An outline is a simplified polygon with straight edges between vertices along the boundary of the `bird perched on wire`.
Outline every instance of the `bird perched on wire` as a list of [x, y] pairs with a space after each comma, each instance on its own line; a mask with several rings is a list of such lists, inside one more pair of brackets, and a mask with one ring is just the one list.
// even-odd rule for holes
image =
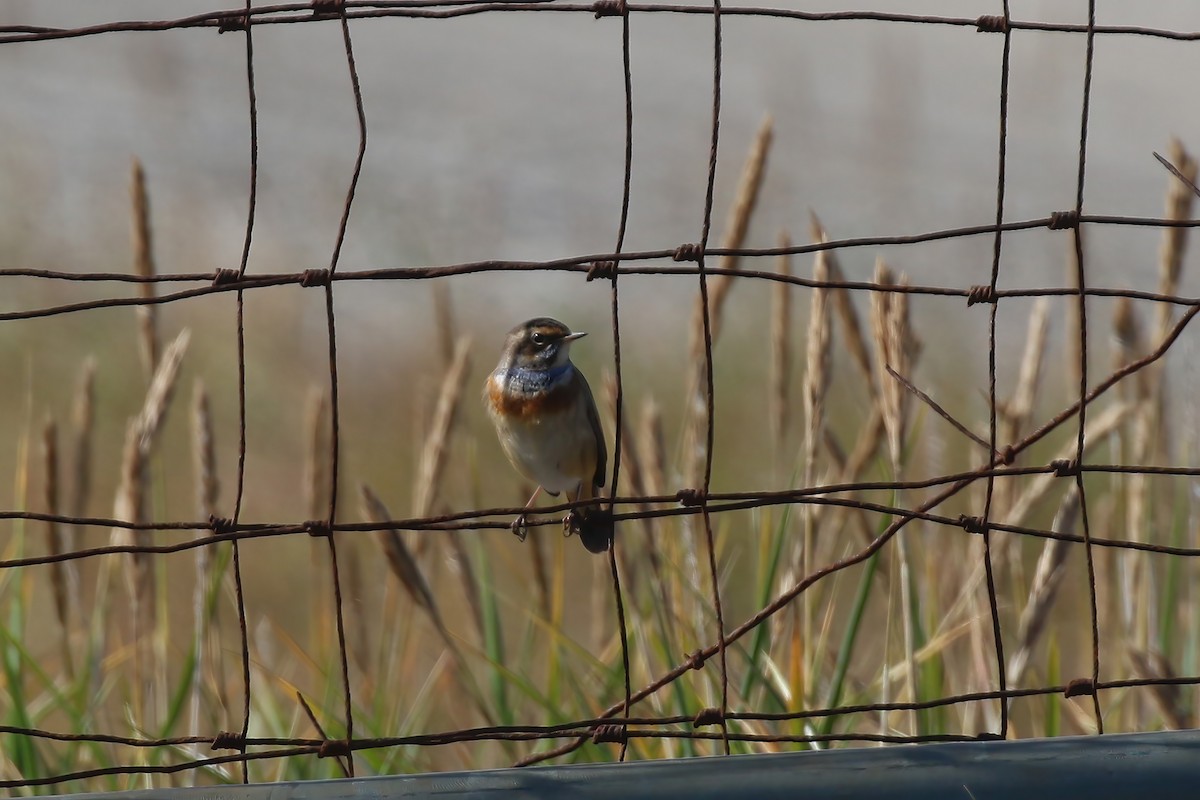
[[[572, 331], [564, 324], [548, 317], [538, 317], [517, 326], [508, 332], [500, 361], [485, 383], [484, 400], [504, 451], [515, 468], [538, 487], [524, 508], [527, 513], [542, 490], [555, 496], [564, 491], [574, 501], [597, 498], [605, 480], [607, 450], [593, 394], [583, 374], [570, 360], [570, 346], [586, 333]], [[581, 508], [565, 515], [563, 523], [565, 534], [577, 533], [588, 551], [600, 554], [608, 549], [612, 536], [611, 518], [597, 509]], [[526, 532], [526, 516], [524, 512], [513, 524], [513, 532], [523, 540]]]

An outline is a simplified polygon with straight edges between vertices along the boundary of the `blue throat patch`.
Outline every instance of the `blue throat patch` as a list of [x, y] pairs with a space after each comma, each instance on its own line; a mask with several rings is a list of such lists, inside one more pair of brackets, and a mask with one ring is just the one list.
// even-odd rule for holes
[[572, 364], [568, 362], [560, 366], [547, 369], [540, 369], [525, 367], [514, 367], [507, 370], [511, 387], [524, 394], [536, 394], [550, 390], [557, 383], [572, 370]]

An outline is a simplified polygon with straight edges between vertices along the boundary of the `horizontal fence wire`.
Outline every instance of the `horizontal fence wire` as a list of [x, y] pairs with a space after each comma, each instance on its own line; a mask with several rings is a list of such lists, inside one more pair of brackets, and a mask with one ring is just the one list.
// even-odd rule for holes
[[[970, 741], [1008, 737], [1008, 700], [1056, 696], [1093, 698], [1096, 728], [1103, 732], [1102, 695], [1111, 691], [1200, 684], [1200, 676], [1103, 680], [1093, 551], [1122, 550], [1185, 558], [1200, 556], [1200, 548], [1100, 537], [1089, 530], [1085, 474], [1198, 477], [1200, 468], [1085, 463], [1084, 427], [1090, 405], [1122, 380], [1160, 361], [1200, 310], [1200, 298], [1096, 284], [1088, 279], [1081, 227], [1193, 228], [1200, 220], [1094, 214], [1084, 210], [1089, 96], [1096, 37], [1133, 36], [1182, 41], [1200, 40], [1200, 32], [1097, 24], [1092, 0], [1086, 25], [1011, 19], [1005, 1], [1002, 14], [969, 18], [858, 11], [819, 13], [779, 8], [621, 2], [475, 2], [471, 0], [315, 0], [209, 12], [175, 19], [122, 21], [71, 28], [0, 24], [0, 44], [14, 45], [115, 34], [206, 28], [245, 37], [249, 115], [249, 204], [241, 263], [207, 272], [147, 274], [1, 269], [0, 277], [70, 282], [196, 285], [159, 295], [116, 296], [0, 313], [0, 321], [31, 319], [123, 306], [145, 307], [234, 292], [238, 354], [239, 440], [235, 510], [231, 518], [137, 521], [4, 509], [0, 518], [96, 528], [211, 535], [162, 544], [125, 544], [0, 559], [0, 571], [64, 563], [116, 554], [166, 555], [232, 542], [243, 681], [240, 730], [181, 737], [128, 737], [101, 732], [68, 734], [24, 726], [0, 725], [0, 734], [38, 740], [111, 744], [140, 748], [174, 747], [190, 755], [168, 765], [137, 763], [0, 783], [5, 788], [32, 787], [110, 775], [169, 774], [240, 763], [244, 781], [250, 762], [297, 757], [339, 758], [353, 776], [354, 753], [368, 750], [487, 741], [558, 742], [556, 747], [526, 755], [517, 763], [530, 764], [565, 755], [589, 742], [627, 745], [631, 739], [714, 739], [729, 752], [729, 742], [793, 743]], [[341, 461], [335, 288], [347, 282], [430, 280], [481, 273], [534, 273], [561, 271], [611, 283], [612, 333], [616, 357], [616, 437], [609, 507], [615, 522], [680, 516], [703, 534], [710, 585], [695, 590], [710, 594], [712, 626], [710, 641], [643, 686], [631, 684], [630, 649], [616, 540], [608, 555], [623, 661], [623, 694], [594, 717], [547, 725], [495, 725], [390, 737], [356, 736], [338, 543], [355, 534], [386, 530], [423, 532], [508, 530], [521, 507], [494, 507], [365, 523], [336, 522]], [[480, 261], [429, 266], [349, 270], [338, 263], [367, 147], [369, 126], [355, 63], [350, 22], [386, 18], [451, 18], [499, 12], [557, 12], [621, 18], [624, 91], [624, 162], [623, 199], [614, 251], [538, 261]], [[872, 22], [965, 28], [1005, 38], [998, 90], [999, 163], [995, 222], [948, 229], [762, 248], [709, 246], [721, 118], [722, 26], [742, 18], [771, 18], [799, 23]], [[867, 293], [952, 297], [989, 307], [989, 431], [973, 438], [978, 448], [976, 469], [912, 480], [850, 482], [755, 492], [711, 491], [716, 413], [708, 281], [719, 276]], [[997, 690], [955, 694], [918, 702], [879, 702], [771, 713], [729, 707], [729, 676], [744, 656], [730, 647], [786, 608], [816, 583], [868, 560], [914, 519], [983, 539]], [[258, 150], [253, 31], [261, 25], [340, 23], [358, 125], [358, 143], [329, 263], [291, 273], [247, 274], [254, 236]], [[328, 513], [318, 521], [246, 522], [241, 519], [246, 467], [246, 411], [245, 292], [292, 285], [322, 290], [325, 301], [331, 433]], [[644, 14], [700, 15], [713, 19], [711, 143], [705, 168], [707, 195], [698, 205], [697, 240], [634, 252], [625, 251], [635, 131], [629, 31], [632, 19]], [[306, 535], [326, 539], [333, 590], [345, 738], [250, 736], [253, 695], [248, 630], [254, 612], [245, 602], [239, 542], [270, 537]], [[671, 494], [619, 494], [623, 425], [619, 281], [632, 275], [661, 275], [694, 282], [701, 295], [705, 392], [704, 467], [701, 481]], [[1010, 38], [1023, 30], [1083, 35], [1087, 45], [1075, 206], [1035, 219], [1005, 222], [1004, 203]], [[993, 579], [992, 550], [1003, 535], [1083, 544], [1088, 557], [1091, 674], [1072, 681], [1033, 688], [1009, 688], [999, 618], [1000, 594]], [[721, 595], [712, 519], [728, 512], [785, 505], [854, 508], [892, 521], [861, 549], [799, 577], [746, 619], [727, 625]], [[1003, 444], [998, 437], [996, 314], [1001, 298], [1078, 297], [1081, 352], [1078, 398], [1018, 441]], [[990, 236], [994, 252], [989, 284], [963, 287], [811, 279], [771, 271], [714, 267], [705, 260], [728, 256], [759, 258], [906, 245]], [[728, 728], [728, 721], [792, 721], [939, 708], [984, 702], [1000, 704], [1000, 729], [971, 734], [751, 733]], [[1152, 350], [1095, 380], [1087, 368], [1087, 297], [1125, 298], [1187, 308]], [[992, 489], [1005, 480], [1040, 475], [1068, 481], [1078, 489], [1083, 513], [1081, 534], [991, 520]], [[1039, 229], [1055, 230], [1072, 237], [1077, 269], [1075, 286], [998, 288], [1005, 237]], [[636, 715], [635, 704], [711, 662], [720, 674], [719, 704], [693, 715]], [[1014, 459], [1054, 432], [1075, 428], [1075, 456], [1042, 465], [1013, 466]], [[946, 515], [935, 509], [980, 482], [988, 488], [982, 516]], [[596, 501], [542, 505], [527, 526], [557, 526], [560, 514]], [[876, 490], [897, 498], [914, 489], [933, 493], [915, 505], [871, 501], [853, 495]]]

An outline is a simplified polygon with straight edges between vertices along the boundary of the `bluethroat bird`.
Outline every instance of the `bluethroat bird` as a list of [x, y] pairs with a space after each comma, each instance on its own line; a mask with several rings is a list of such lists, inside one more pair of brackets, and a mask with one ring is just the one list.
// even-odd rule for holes
[[[565, 491], [574, 501], [597, 498], [605, 480], [607, 451], [595, 401], [585, 376], [570, 362], [570, 346], [586, 333], [571, 331], [565, 324], [550, 318], [538, 317], [517, 326], [508, 332], [500, 361], [485, 383], [484, 401], [505, 453], [518, 472], [539, 486], [524, 508], [527, 513], [542, 490], [554, 496]], [[603, 514], [580, 508], [563, 519], [565, 533], [577, 532], [587, 551], [600, 554], [608, 549], [612, 533], [611, 517], [605, 525]], [[513, 532], [524, 540], [526, 519], [524, 512], [513, 524]]]

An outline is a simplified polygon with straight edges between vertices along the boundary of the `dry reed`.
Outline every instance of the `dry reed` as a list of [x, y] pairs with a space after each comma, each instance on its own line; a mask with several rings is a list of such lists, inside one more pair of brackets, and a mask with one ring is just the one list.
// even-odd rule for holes
[[[217, 471], [214, 441], [210, 406], [207, 391], [202, 380], [197, 380], [194, 384], [193, 397], [193, 456], [197, 491], [196, 498], [198, 511], [203, 519], [216, 515], [218, 511], [219, 481]], [[209, 548], [198, 548], [202, 553]]]
[[[155, 276], [156, 268], [153, 253], [152, 230], [150, 216], [150, 206], [143, 167], [139, 159], [133, 158], [131, 174], [132, 238], [134, 274], [146, 278]], [[159, 352], [159, 337], [157, 325], [157, 306], [151, 302], [136, 306], [139, 331], [139, 344], [141, 357], [147, 377], [153, 376], [158, 366]], [[155, 295], [155, 282], [145, 281], [137, 284], [139, 297], [151, 301]]]
[[1139, 678], [1150, 681], [1157, 681], [1150, 686], [1150, 696], [1166, 724], [1166, 728], [1172, 730], [1189, 730], [1194, 728], [1194, 714], [1183, 694], [1181, 686], [1170, 682], [1176, 680], [1177, 676], [1166, 657], [1159, 652], [1130, 649], [1130, 659]]
[[[1043, 633], [1063, 578], [1065, 561], [1071, 547], [1071, 542], [1058, 539], [1047, 539], [1044, 544], [1020, 619], [1016, 649], [1009, 660], [1007, 668], [1009, 684], [1014, 687], [1021, 687], [1024, 674], [1030, 662], [1033, 650]], [[1074, 534], [1080, 506], [1080, 496], [1076, 485], [1072, 482], [1064, 494], [1050, 529], [1059, 534]]]
[[[329, 477], [330, 469], [329, 460], [330, 448], [329, 397], [326, 389], [314, 386], [309, 389], [305, 418], [305, 453], [302, 489], [307, 518], [315, 520], [323, 517], [328, 510]], [[314, 540], [313, 546], [320, 549], [323, 555], [325, 549], [320, 542]]]
[[[806, 425], [804, 438], [803, 463], [804, 486], [810, 486], [814, 475], [818, 446], [822, 438], [825, 422], [824, 415], [825, 402], [829, 387], [832, 356], [832, 336], [827, 289], [816, 287], [811, 290], [805, 373], [803, 389], [803, 409]], [[818, 252], [814, 262], [813, 272], [814, 280], [821, 282], [827, 281], [829, 274], [824, 252]]]
[[[805, 424], [802, 457], [802, 486], [809, 487], [815, 481], [817, 451], [824, 427], [824, 408], [830, 380], [831, 350], [831, 328], [827, 289], [817, 286], [811, 289], [802, 401]], [[820, 505], [807, 505], [803, 511], [803, 535], [801, 547], [800, 569], [803, 576], [811, 574], [817, 561], [816, 548], [816, 526]], [[813, 652], [813, 612], [823, 593], [810, 590], [804, 593], [800, 608], [800, 631], [807, 656]], [[827, 259], [824, 251], [818, 251], [814, 259], [813, 277], [816, 282], [828, 281]], [[800, 658], [805, 676], [812, 674], [813, 665], [810, 658]]]
[[[891, 377], [887, 371], [888, 366], [902, 375], [910, 375], [912, 358], [917, 349], [909, 325], [907, 293], [882, 290], [871, 293], [871, 326], [875, 347], [875, 371], [879, 394], [879, 408], [886, 434], [894, 475], [899, 476], [909, 396], [902, 384]], [[898, 284], [890, 270], [881, 259], [876, 266], [875, 283], [883, 287], [907, 284], [907, 277], [902, 275]]]
[[[1080, 384], [1083, 348], [1079, 298], [1074, 295], [1068, 295], [1063, 298], [1065, 305], [1065, 315], [1066, 345], [1064, 349], [1065, 363], [1062, 375], [1065, 382], [1063, 389], [1066, 397], [1078, 397]], [[1076, 291], [1080, 290], [1079, 279], [1078, 258], [1074, 242], [1075, 237], [1085, 238], [1086, 225], [1076, 230], [1073, 236], [1064, 237], [1067, 250], [1065, 286]]]
[[[328, 392], [324, 387], [313, 386], [309, 389], [305, 412], [304, 464], [301, 491], [307, 520], [319, 520], [327, 515], [331, 488], [331, 427]], [[329, 595], [323, 590], [309, 592], [311, 628], [309, 632], [310, 646], [315, 654], [321, 652], [330, 640], [333, 623], [326, 600]], [[314, 582], [324, 586], [325, 565], [328, 554], [328, 543], [321, 537], [309, 537], [310, 574], [314, 576]]]
[[[223, 695], [223, 681], [220, 674], [219, 663], [214, 657], [220, 646], [219, 616], [208, 612], [208, 597], [215, 584], [213, 572], [213, 546], [203, 546], [196, 549], [195, 568], [196, 579], [193, 594], [193, 645], [195, 652], [195, 668], [191, 683], [190, 712], [193, 733], [198, 734], [202, 729], [201, 712], [204, 681], [206, 674], [211, 676], [224, 706], [226, 699]], [[215, 454], [212, 420], [207, 392], [202, 381], [198, 380], [194, 383], [192, 409], [192, 448], [197, 510], [201, 519], [207, 519], [218, 515], [219, 482]], [[200, 531], [199, 537], [211, 535], [208, 531]]]
[[[1162, 237], [1159, 254], [1159, 293], [1173, 295], [1177, 293], [1190, 229], [1185, 226], [1167, 226], [1162, 229]], [[1190, 187], [1182, 181], [1170, 175], [1169, 179], [1164, 218], [1173, 221], [1185, 221], [1191, 217], [1195, 196]], [[1179, 139], [1172, 137], [1168, 146], [1169, 157], [1189, 182], [1196, 183], [1199, 163], [1186, 151]], [[1162, 339], [1173, 325], [1174, 306], [1169, 303], [1158, 303], [1158, 315], [1157, 338]], [[1161, 368], [1154, 371], [1161, 373]]]
[[546, 545], [543, 537], [535, 535], [530, 540], [534, 581], [538, 596], [538, 605], [543, 620], [550, 621], [552, 617], [553, 611], [549, 561], [546, 554]]
[[[636, 443], [639, 453], [639, 462], [642, 466], [642, 484], [648, 496], [663, 496], [667, 490], [666, 463], [666, 449], [660, 408], [652, 396], [647, 396], [643, 403], [640, 416], [638, 436], [630, 441]], [[652, 566], [658, 586], [665, 618], [675, 620], [677, 610], [673, 600], [678, 594], [673, 591], [674, 582], [670, 576], [678, 577], [678, 570], [662, 572], [664, 563], [678, 563], [679, 547], [678, 537], [662, 537], [653, 534], [647, 544], [648, 550], [653, 552]]]
[[[771, 354], [769, 405], [770, 432], [778, 450], [784, 450], [779, 446], [784, 441], [790, 405], [791, 359], [791, 286], [783, 281], [772, 283], [771, 325], [770, 330]], [[785, 277], [790, 277], [792, 273], [791, 256], [785, 253], [779, 256], [776, 262], [777, 273]], [[778, 242], [781, 248], [790, 248], [791, 241], [787, 231], [781, 231]]]
[[87, 510], [91, 489], [92, 445], [95, 417], [95, 360], [89, 356], [83, 363], [77, 385], [72, 411], [73, 452], [71, 460], [74, 467], [71, 498], [68, 507], [70, 514], [77, 517], [84, 516]]
[[1045, 355], [1050, 303], [1047, 297], [1035, 299], [1030, 316], [1025, 346], [1019, 368], [1016, 387], [1004, 410], [1003, 419], [1006, 423], [1002, 440], [1016, 441], [1028, 424], [1034, 410]]
[[[63, 665], [67, 675], [73, 676], [74, 670], [70, 644], [71, 621], [74, 615], [72, 597], [77, 595], [77, 586], [72, 585], [77, 579], [73, 573], [68, 571], [70, 560], [51, 563], [50, 582], [56, 617], [60, 630], [60, 643]], [[42, 431], [43, 493], [43, 508], [47, 514], [56, 515], [60, 514], [60, 478], [58, 436], [57, 427], [52, 418], [47, 418]], [[58, 557], [69, 551], [69, 543], [64, 540], [64, 526], [53, 520], [48, 520], [44, 523], [49, 554]]]
[[[706, 424], [707, 401], [703, 298], [698, 296], [692, 314], [688, 374], [686, 380], [685, 432], [682, 438], [682, 473], [686, 486], [698, 486], [701, 482], [707, 450]], [[732, 250], [742, 246], [760, 193], [773, 132], [773, 121], [768, 116], [761, 125], [742, 169], [736, 195], [728, 217], [722, 247]], [[734, 275], [720, 275], [709, 279], [708, 304], [709, 331], [714, 348], [722, 326], [725, 302], [733, 285]], [[719, 269], [738, 270], [741, 260], [735, 256], [723, 256], [718, 261]]]
[[[1101, 413], [1089, 416], [1085, 430], [1084, 455], [1092, 451], [1117, 429], [1131, 409], [1130, 405], [1118, 403], [1105, 408]], [[1059, 479], [1054, 473], [1042, 473], [1035, 476], [1026, 486], [1024, 491], [1018, 496], [1004, 518], [1004, 522], [1009, 525], [1022, 525], [1035, 505]], [[1076, 442], [1072, 439], [1063, 446], [1057, 458], [1063, 460], [1073, 460], [1076, 454]]]
[[[655, 546], [655, 527], [653, 518], [646, 517], [638, 521], [645, 535], [635, 540], [625, 537], [622, 546], [615, 551], [620, 563], [622, 582], [631, 586], [638, 585], [639, 563], [644, 553], [657, 573], [662, 565], [655, 565], [658, 555]], [[616, 435], [622, 440], [621, 457], [621, 474], [627, 487], [621, 493], [639, 496], [648, 495], [642, 476], [642, 467], [637, 449], [631, 446], [632, 440], [627, 421], [623, 417], [620, 431]], [[617, 384], [613, 374], [605, 370], [602, 376], [602, 395], [604, 402], [605, 419], [615, 431], [616, 423]], [[635, 508], [640, 512], [648, 512], [652, 507], [647, 503], [638, 503]]]
[[[140, 413], [129, 421], [123, 454], [118, 492], [114, 506], [114, 519], [138, 523], [146, 522], [149, 491], [149, 461], [173, 396], [182, 359], [187, 349], [191, 334], [184, 329], [165, 350], [151, 380]], [[161, 713], [165, 683], [166, 626], [159, 628], [157, 624], [158, 586], [155, 575], [155, 562], [148, 553], [132, 552], [129, 559], [131, 578], [129, 582], [133, 638], [137, 652], [135, 674], [140, 672], [145, 698], [142, 714], [151, 713], [156, 720]], [[114, 528], [113, 543], [128, 543], [142, 548], [153, 543], [152, 531]]]
[[152, 450], [163, 420], [168, 410], [176, 386], [179, 367], [189, 345], [190, 333], [186, 328], [166, 348], [151, 380], [142, 409], [137, 419], [138, 435], [138, 446], [144, 458], [148, 457]]
[[[1042, 369], [1045, 359], [1050, 303], [1049, 298], [1039, 297], [1034, 301], [1028, 323], [1024, 349], [1018, 371], [1016, 385], [1008, 401], [998, 403], [998, 418], [997, 445], [1002, 448], [1005, 444], [1018, 441], [1032, 418], [1041, 381]], [[993, 514], [1002, 514], [1010, 507], [1015, 489], [1015, 482], [1002, 480], [993, 483]], [[1009, 545], [1001, 549], [1012, 564], [1016, 555], [1015, 550], [1020, 544], [1013, 538]]]
[[139, 414], [132, 418], [129, 425], [121, 475], [121, 492], [118, 497], [118, 507], [127, 508], [132, 516], [119, 515], [115, 518], [129, 521], [140, 521], [143, 517], [143, 500], [147, 484], [145, 472], [145, 463], [151, 454], [163, 421], [169, 408], [177, 380], [179, 367], [188, 345], [190, 334], [185, 329], [168, 347], [152, 379]]
[[[470, 361], [469, 356], [471, 345], [469, 337], [462, 337], [455, 343], [453, 356], [444, 375], [437, 403], [420, 458], [413, 504], [413, 516], [418, 517], [426, 516], [435, 503], [445, 470], [451, 437], [460, 412], [460, 402]], [[424, 548], [419, 546], [418, 553]]]
[[[1151, 584], [1148, 573], [1153, 566], [1144, 553], [1130, 552], [1120, 559], [1106, 558], [1110, 566], [1114, 567], [1121, 590], [1116, 597], [1119, 616], [1130, 642], [1144, 649], [1150, 646], [1149, 608], [1144, 603], [1150, 602]], [[1128, 443], [1123, 449], [1122, 460], [1128, 463], [1143, 464], [1151, 459], [1156, 443], [1155, 426], [1165, 423], [1165, 404], [1155, 401], [1156, 396], [1161, 397], [1165, 386], [1155, 375], [1143, 370], [1133, 377], [1132, 386], [1126, 390], [1131, 408]], [[1149, 496], [1151, 487], [1147, 474], [1134, 473], [1124, 476], [1126, 524], [1129, 538], [1135, 541], [1146, 541], [1146, 521], [1157, 517]], [[1144, 346], [1141, 340], [1141, 327], [1135, 310], [1130, 302], [1117, 304], [1114, 313], [1114, 331], [1118, 344], [1116, 358], [1131, 361], [1141, 356]], [[1148, 613], [1137, 613], [1142, 608]]]
[[1118, 368], [1133, 361], [1144, 347], [1141, 327], [1132, 298], [1122, 296], [1114, 299], [1112, 321], [1116, 349], [1114, 353], [1114, 367]]
[[[1179, 438], [1171, 417], [1167, 364], [1164, 359], [1150, 366], [1135, 384], [1140, 401], [1134, 419], [1129, 459], [1136, 464], [1170, 461], [1177, 458], [1173, 440]], [[1122, 590], [1120, 607], [1129, 640], [1142, 651], [1151, 651], [1156, 609], [1153, 599], [1156, 589], [1155, 564], [1143, 553], [1133, 553], [1118, 563]], [[1126, 517], [1132, 539], [1146, 541], [1148, 532], [1165, 526], [1163, 510], [1177, 506], [1175, 482], [1151, 484], [1145, 474], [1127, 475]], [[1177, 295], [1189, 236], [1189, 228], [1167, 226], [1162, 229], [1159, 253], [1158, 293]], [[1186, 221], [1192, 215], [1195, 196], [1188, 184], [1174, 176], [1168, 176], [1164, 218], [1174, 221]], [[1197, 177], [1197, 164], [1178, 139], [1172, 137], [1168, 147], [1169, 156], [1187, 182], [1194, 184]], [[1167, 336], [1174, 321], [1174, 306], [1168, 302], [1157, 305], [1157, 340]]]
[[[134, 662], [135, 708], [138, 719], [146, 720], [145, 714], [152, 706], [142, 704], [148, 702], [142, 692], [148, 692], [152, 682], [148, 675], [151, 639], [155, 621], [155, 603], [154, 562], [149, 554], [135, 551], [128, 556], [129, 572], [128, 586], [132, 625], [131, 637], [136, 651]], [[113, 511], [113, 519], [136, 523], [146, 523], [146, 500], [147, 480], [146, 454], [140, 443], [142, 430], [139, 417], [134, 417], [128, 422], [120, 471], [120, 481]], [[144, 547], [153, 543], [149, 531], [117, 527], [112, 530], [112, 544], [118, 546], [133, 546]]]
[[[445, 627], [440, 609], [430, 586], [412, 553], [404, 542], [398, 530], [387, 528], [374, 532], [383, 550], [390, 570], [415, 605], [423, 610], [449, 649], [457, 654], [457, 647]], [[359, 485], [362, 516], [370, 522], [385, 523], [392, 519], [388, 508], [373, 490], [365, 483]]]
[[[833, 305], [842, 326], [845, 345], [868, 387], [872, 398], [877, 390], [876, 377], [871, 356], [850, 291], [844, 288], [836, 288], [831, 290]], [[827, 250], [825, 259], [830, 281], [835, 282], [845, 282], [845, 276], [837, 257], [836, 251]], [[816, 243], [824, 243], [829, 241], [828, 235], [821, 222], [815, 213], [810, 213], [810, 231], [812, 240]]]
[[[903, 448], [910, 398], [906, 388], [889, 374], [889, 368], [902, 375], [911, 374], [911, 365], [919, 349], [910, 325], [907, 293], [883, 290], [871, 294], [871, 328], [875, 346], [878, 393], [877, 403], [886, 433], [894, 478], [900, 480], [904, 458]], [[908, 536], [901, 534], [896, 541], [898, 576], [901, 593], [900, 619], [902, 628], [906, 669], [907, 692], [910, 699], [916, 700], [917, 669], [913, 612], [915, 605]], [[882, 287], [905, 286], [908, 282], [907, 276], [902, 274], [897, 282], [883, 260], [878, 260], [876, 268], [875, 282]], [[916, 730], [916, 712], [909, 714], [912, 728]], [[883, 727], [888, 727], [888, 714], [883, 714]]]

